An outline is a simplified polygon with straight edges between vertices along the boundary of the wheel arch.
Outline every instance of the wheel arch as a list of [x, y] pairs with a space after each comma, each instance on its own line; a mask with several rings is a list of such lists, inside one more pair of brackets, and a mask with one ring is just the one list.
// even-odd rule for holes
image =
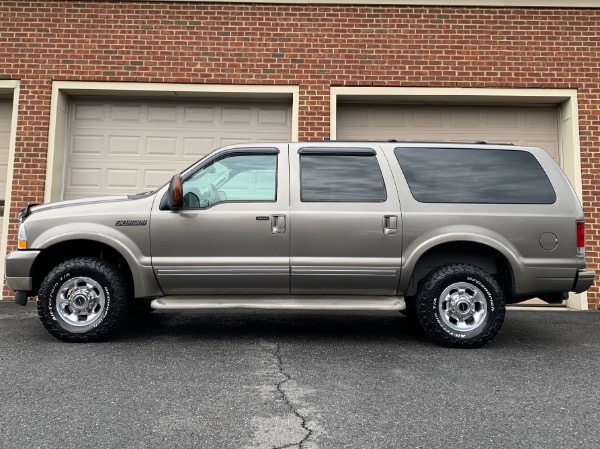
[[136, 260], [134, 256], [111, 239], [98, 240], [93, 238], [83, 237], [74, 239], [64, 235], [62, 239], [52, 242], [43, 248], [32, 266], [31, 272], [32, 282], [32, 296], [36, 295], [43, 279], [52, 268], [63, 261], [77, 257], [90, 256], [108, 260], [120, 270], [133, 288], [133, 295], [137, 298], [162, 296], [162, 292], [158, 286], [151, 265], [143, 266]]
[[420, 280], [436, 268], [442, 265], [454, 263], [464, 263], [474, 265], [480, 268], [497, 279], [507, 298], [511, 297], [515, 289], [515, 278], [510, 259], [512, 255], [507, 256], [508, 249], [504, 253], [496, 247], [478, 241], [466, 240], [454, 240], [427, 246], [423, 249], [408, 262], [403, 269], [400, 289], [407, 297], [416, 295]]
[[126, 258], [115, 248], [105, 243], [93, 240], [85, 239], [74, 239], [55, 243], [43, 249], [32, 266], [31, 273], [33, 284], [33, 292], [37, 293], [41, 283], [48, 272], [54, 267], [60, 263], [73, 258], [86, 256], [95, 257], [109, 261], [119, 269], [131, 286], [134, 282], [132, 270]]

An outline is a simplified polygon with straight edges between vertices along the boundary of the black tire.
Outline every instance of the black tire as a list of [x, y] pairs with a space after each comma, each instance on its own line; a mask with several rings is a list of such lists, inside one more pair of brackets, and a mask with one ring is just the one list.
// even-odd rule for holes
[[420, 283], [416, 301], [416, 310], [419, 323], [427, 335], [435, 342], [446, 347], [465, 348], [478, 348], [490, 342], [498, 332], [504, 320], [505, 314], [504, 294], [498, 282], [489, 274], [476, 266], [465, 264], [449, 264], [437, 268], [426, 276]]
[[43, 281], [38, 292], [37, 309], [42, 322], [46, 328], [54, 337], [67, 342], [93, 342], [106, 339], [113, 335], [127, 313], [129, 290], [124, 278], [117, 268], [107, 261], [92, 257], [81, 257], [62, 262], [49, 272]]

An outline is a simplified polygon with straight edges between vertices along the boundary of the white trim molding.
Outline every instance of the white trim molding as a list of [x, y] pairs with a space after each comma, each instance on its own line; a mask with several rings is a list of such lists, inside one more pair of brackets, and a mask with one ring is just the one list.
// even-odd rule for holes
[[279, 99], [290, 100], [292, 107], [292, 119], [291, 140], [298, 140], [299, 92], [299, 86], [293, 85], [241, 85], [219, 84], [194, 84], [99, 82], [54, 81], [52, 90], [46, 180], [44, 202], [58, 201], [62, 199], [66, 156], [66, 141], [68, 118], [68, 105], [70, 96], [99, 96], [116, 98], [171, 99], [210, 98], [221, 99], [255, 99], [260, 100]]
[[[376, 104], [381, 103], [454, 105], [452, 104], [495, 105], [555, 105], [559, 110], [559, 140], [562, 168], [575, 190], [579, 198], [582, 198], [582, 184], [577, 89], [574, 89], [462, 88], [392, 87], [332, 87], [330, 98], [330, 139], [335, 140], [337, 136], [337, 105], [341, 102], [347, 102]], [[579, 294], [571, 294], [566, 306], [575, 309], [588, 310], [587, 293]]]
[[17, 123], [18, 119], [19, 94], [20, 82], [17, 80], [0, 80], [0, 95], [12, 97], [12, 113], [10, 131], [8, 160], [6, 184], [6, 188], [4, 196], [5, 200], [4, 217], [2, 225], [0, 244], [0, 285], [4, 286], [4, 259], [7, 252], [8, 242], [8, 233], [10, 218], [10, 214], [12, 190], [15, 156]]

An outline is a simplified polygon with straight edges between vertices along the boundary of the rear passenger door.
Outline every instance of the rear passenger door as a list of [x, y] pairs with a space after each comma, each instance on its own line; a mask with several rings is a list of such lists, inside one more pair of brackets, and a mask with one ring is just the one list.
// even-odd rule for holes
[[389, 165], [378, 146], [348, 143], [333, 144], [300, 143], [290, 145], [290, 160], [291, 248], [291, 294], [321, 294], [392, 295], [396, 293], [400, 276], [402, 236], [400, 206]]

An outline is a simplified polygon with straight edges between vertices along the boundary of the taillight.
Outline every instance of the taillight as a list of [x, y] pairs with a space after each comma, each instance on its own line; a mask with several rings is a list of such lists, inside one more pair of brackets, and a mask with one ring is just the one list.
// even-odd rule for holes
[[585, 224], [583, 220], [576, 222], [576, 226], [577, 248], [577, 256], [585, 256]]

